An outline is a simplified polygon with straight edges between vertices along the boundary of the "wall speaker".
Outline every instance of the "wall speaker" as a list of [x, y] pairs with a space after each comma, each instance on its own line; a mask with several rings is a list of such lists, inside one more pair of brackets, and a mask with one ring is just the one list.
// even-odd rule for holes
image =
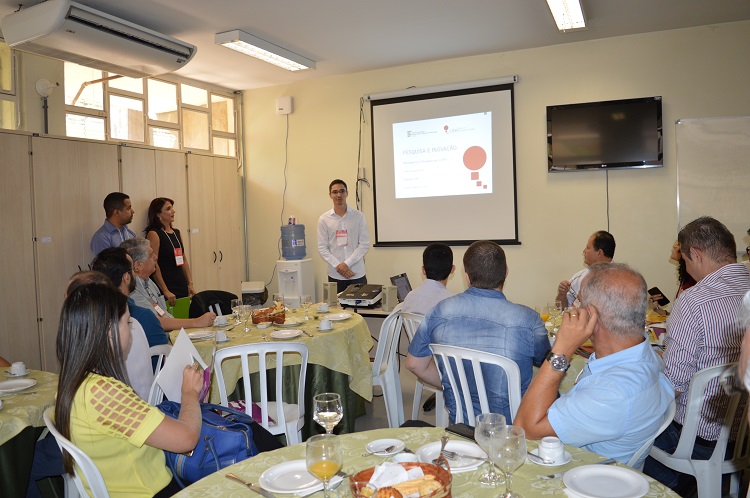
[[387, 285], [383, 287], [383, 302], [382, 307], [383, 311], [391, 312], [399, 303], [398, 299], [397, 286]]
[[323, 301], [325, 302], [330, 306], [334, 306], [338, 304], [337, 287], [337, 282], [323, 282]]

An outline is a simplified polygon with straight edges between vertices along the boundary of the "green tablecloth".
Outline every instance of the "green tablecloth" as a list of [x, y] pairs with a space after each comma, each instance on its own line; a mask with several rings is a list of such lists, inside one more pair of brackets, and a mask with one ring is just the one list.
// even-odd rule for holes
[[[305, 458], [305, 443], [262, 454], [224, 469], [188, 487], [176, 495], [180, 497], [200, 497], [213, 496], [230, 497], [251, 496], [246, 488], [224, 477], [228, 473], [233, 473], [250, 482], [257, 483], [262, 472], [275, 465], [292, 460]], [[348, 474], [382, 463], [385, 459], [380, 457], [370, 456], [362, 457], [367, 443], [375, 439], [396, 438], [405, 442], [408, 448], [416, 452], [422, 445], [437, 441], [445, 433], [443, 428], [406, 428], [404, 429], [381, 429], [343, 435], [341, 439], [344, 452], [344, 463], [343, 470]], [[552, 468], [540, 466], [527, 461], [513, 475], [513, 490], [518, 492], [526, 498], [534, 498], [540, 496], [565, 496], [563, 479], [541, 480], [538, 475], [569, 470], [575, 467], [593, 463], [603, 460], [601, 456], [579, 448], [567, 446], [566, 450], [572, 454], [572, 461], [566, 465]], [[452, 493], [454, 497], [478, 498], [499, 495], [505, 488], [492, 488], [481, 486], [477, 481], [484, 468], [453, 475]], [[647, 497], [679, 497], [675, 493], [653, 479], [646, 477], [650, 487]], [[529, 450], [536, 448], [536, 441], [528, 441]], [[464, 440], [453, 435], [451, 439]], [[321, 491], [314, 496], [323, 496]], [[339, 496], [350, 496], [343, 492]], [[345, 484], [338, 490], [345, 489]]]

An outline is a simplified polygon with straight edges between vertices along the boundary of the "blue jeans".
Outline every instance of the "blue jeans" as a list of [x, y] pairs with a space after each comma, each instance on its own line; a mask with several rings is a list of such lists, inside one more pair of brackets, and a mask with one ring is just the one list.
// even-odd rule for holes
[[[649, 456], [645, 462], [643, 472], [684, 496], [691, 490], [695, 490], [695, 480], [691, 476], [672, 470]], [[674, 421], [655, 439], [654, 446], [671, 454], [675, 451], [680, 437], [682, 426]], [[694, 459], [706, 460], [710, 458], [714, 450], [715, 442], [707, 441], [700, 438], [696, 438], [692, 455]]]

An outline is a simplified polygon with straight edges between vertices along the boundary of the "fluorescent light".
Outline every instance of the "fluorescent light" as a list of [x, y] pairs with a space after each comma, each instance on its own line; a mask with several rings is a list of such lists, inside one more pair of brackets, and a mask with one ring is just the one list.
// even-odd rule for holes
[[583, 10], [579, 0], [547, 0], [548, 5], [558, 27], [559, 31], [567, 31], [585, 29], [586, 27]]
[[292, 71], [308, 69], [315, 69], [316, 65], [315, 61], [309, 59], [262, 39], [241, 30], [234, 30], [226, 32], [215, 34], [215, 43], [259, 59], [282, 68]]

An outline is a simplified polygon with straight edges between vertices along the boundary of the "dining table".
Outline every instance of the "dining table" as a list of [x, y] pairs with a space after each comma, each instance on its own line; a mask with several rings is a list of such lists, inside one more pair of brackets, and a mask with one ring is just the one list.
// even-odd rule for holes
[[24, 388], [23, 386], [32, 382], [22, 383], [16, 387], [4, 388], [0, 383], [0, 400], [2, 404], [0, 411], [0, 497], [25, 496], [33, 459], [36, 441], [44, 429], [43, 413], [49, 407], [54, 405], [58, 382], [58, 375], [54, 373], [30, 369], [28, 374], [21, 377], [9, 377], [9, 368], [0, 368], [0, 381], [36, 381], [34, 385]]
[[[305, 459], [305, 442], [273, 451], [263, 453], [220, 470], [187, 487], [175, 495], [181, 498], [215, 496], [229, 497], [256, 496], [244, 486], [226, 477], [229, 472], [253, 484], [266, 481], [273, 472], [268, 470], [276, 466]], [[391, 458], [370, 454], [367, 450], [368, 443], [378, 440], [391, 439], [402, 441], [406, 449], [420, 454], [419, 449], [429, 444], [435, 444], [446, 433], [444, 427], [430, 428], [408, 428], [378, 429], [348, 434], [339, 436], [343, 454], [343, 472], [349, 475], [391, 460]], [[556, 467], [539, 465], [528, 459], [512, 474], [512, 490], [527, 498], [542, 496], [566, 496], [566, 486], [561, 476], [547, 479], [541, 477], [569, 471], [582, 466], [605, 461], [605, 457], [580, 448], [565, 445], [565, 449], [570, 455], [570, 462]], [[452, 474], [452, 497], [476, 498], [501, 495], [506, 486], [489, 487], [479, 483], [479, 477], [486, 469], [486, 464], [479, 464], [476, 468]], [[618, 462], [612, 466], [629, 469], [646, 480], [648, 488], [645, 496], [651, 498], [678, 498], [677, 494], [657, 481]], [[449, 433], [448, 450], [451, 446], [451, 440], [471, 444], [469, 439]], [[336, 491], [342, 491], [336, 496], [349, 496], [347, 479]], [[528, 451], [535, 451], [538, 441], [527, 440]], [[280, 493], [273, 496], [295, 496]], [[313, 496], [323, 496], [322, 491]]]
[[[354, 432], [355, 417], [365, 414], [365, 402], [372, 401], [372, 368], [369, 355], [374, 343], [364, 318], [358, 314], [334, 307], [325, 312], [318, 312], [316, 304], [309, 313], [309, 320], [305, 320], [305, 313], [300, 309], [289, 309], [286, 313], [286, 321], [283, 325], [274, 324], [263, 330], [249, 320], [237, 324], [232, 316], [228, 316], [228, 326], [184, 330], [195, 338], [193, 343], [204, 362], [211, 366], [214, 351], [234, 346], [271, 341], [293, 341], [305, 344], [309, 348], [305, 400], [306, 406], [312, 407], [312, 397], [323, 392], [335, 392], [341, 395], [345, 416], [335, 429], [337, 433]], [[228, 392], [233, 392], [229, 399], [243, 399], [241, 363], [237, 357], [223, 361], [222, 368], [224, 380]], [[305, 415], [305, 424], [302, 430], [303, 438], [319, 433], [319, 429], [312, 419], [312, 409], [307, 409]], [[283, 385], [285, 401], [297, 399], [297, 381]], [[213, 374], [208, 399], [212, 403], [220, 403], [217, 380]], [[299, 357], [295, 355], [286, 355], [284, 368], [299, 369]], [[331, 330], [320, 330], [321, 320], [327, 316], [333, 319]], [[225, 331], [228, 341], [218, 343], [215, 333]], [[251, 359], [249, 369], [257, 371], [258, 367], [257, 359]], [[259, 381], [257, 374], [252, 380], [254, 392]], [[173, 343], [180, 331], [172, 331], [170, 336]]]

